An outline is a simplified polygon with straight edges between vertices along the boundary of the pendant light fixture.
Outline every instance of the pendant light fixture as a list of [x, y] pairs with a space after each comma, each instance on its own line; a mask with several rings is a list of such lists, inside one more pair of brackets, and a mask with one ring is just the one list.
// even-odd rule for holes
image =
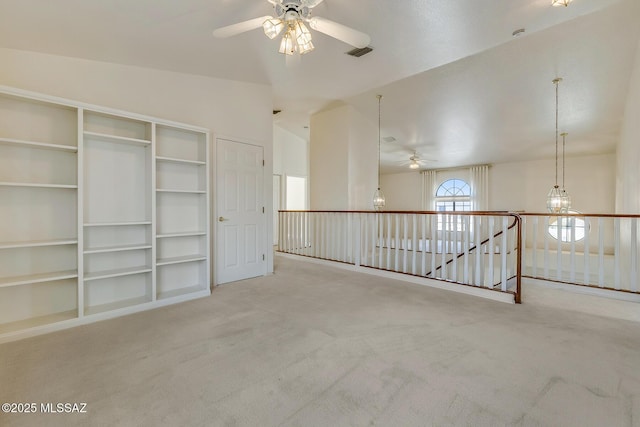
[[547, 208], [550, 213], [556, 214], [561, 213], [563, 208], [562, 205], [563, 204], [562, 193], [559, 187], [558, 182], [558, 112], [558, 86], [562, 79], [563, 78], [557, 78], [553, 80], [555, 86], [556, 98], [555, 121], [555, 184], [549, 192], [547, 196]]
[[377, 189], [374, 194], [373, 199], [373, 206], [375, 211], [380, 211], [384, 208], [385, 204], [385, 198], [384, 194], [380, 188], [380, 161], [381, 139], [381, 99], [384, 97], [381, 95], [377, 95], [378, 103], [378, 154], [377, 185]]
[[564, 132], [561, 134], [562, 138], [562, 179], [561, 202], [561, 212], [565, 213], [568, 212], [571, 207], [571, 198], [565, 188], [565, 149], [567, 132]]

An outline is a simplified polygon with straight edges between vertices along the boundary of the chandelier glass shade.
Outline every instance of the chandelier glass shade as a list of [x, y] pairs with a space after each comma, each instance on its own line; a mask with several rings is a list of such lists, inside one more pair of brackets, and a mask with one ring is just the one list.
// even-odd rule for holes
[[300, 54], [304, 54], [314, 50], [314, 46], [312, 42], [312, 37], [310, 31], [301, 19], [297, 19], [285, 21], [278, 18], [274, 18], [265, 20], [262, 26], [265, 34], [268, 38], [273, 39], [279, 35], [284, 29], [285, 31], [280, 44], [279, 53], [288, 55], [292, 55], [297, 52]]

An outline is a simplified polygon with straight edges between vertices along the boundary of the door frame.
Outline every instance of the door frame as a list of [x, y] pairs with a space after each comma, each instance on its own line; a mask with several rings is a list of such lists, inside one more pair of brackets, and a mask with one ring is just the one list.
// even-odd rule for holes
[[217, 248], [218, 242], [218, 219], [219, 215], [217, 203], [217, 197], [220, 183], [217, 182], [217, 166], [218, 144], [219, 140], [223, 140], [235, 143], [254, 146], [262, 149], [264, 165], [263, 170], [262, 188], [263, 194], [263, 202], [265, 206], [265, 213], [263, 217], [263, 230], [262, 243], [265, 250], [265, 260], [262, 273], [264, 275], [273, 273], [273, 254], [272, 245], [268, 243], [273, 240], [273, 232], [271, 224], [273, 215], [272, 198], [272, 161], [273, 157], [271, 152], [270, 145], [250, 140], [246, 138], [241, 138], [220, 134], [215, 134], [212, 139], [214, 140], [214, 146], [211, 150], [211, 157], [210, 188], [214, 191], [210, 199], [212, 205], [210, 211], [215, 214], [211, 215], [210, 227], [211, 231], [210, 253], [212, 254], [211, 270], [210, 275], [213, 287], [218, 286], [218, 266], [220, 261]]

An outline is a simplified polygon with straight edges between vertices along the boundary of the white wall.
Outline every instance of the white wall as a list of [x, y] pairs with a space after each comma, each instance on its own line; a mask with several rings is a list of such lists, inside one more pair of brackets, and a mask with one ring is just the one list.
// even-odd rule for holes
[[283, 175], [304, 176], [308, 176], [309, 172], [309, 161], [308, 142], [294, 134], [286, 130], [274, 125], [273, 130], [274, 161], [273, 174]]
[[[264, 243], [272, 241], [271, 228], [272, 181], [271, 176], [273, 160], [272, 93], [270, 86], [231, 81], [138, 67], [43, 54], [9, 49], [0, 49], [0, 84], [98, 105], [204, 127], [235, 140], [250, 142], [264, 147], [265, 161], [265, 192], [267, 235]], [[268, 251], [268, 272], [273, 270], [272, 251]], [[212, 145], [212, 155], [216, 148]], [[211, 217], [215, 217], [214, 209]]]
[[309, 191], [308, 185], [309, 167], [309, 142], [286, 130], [274, 125], [273, 128], [274, 163], [273, 174], [281, 176], [281, 196], [282, 208], [286, 208], [286, 176], [304, 177], [307, 178], [307, 194], [306, 209], [309, 205], [308, 195]]
[[[555, 159], [546, 159], [518, 162], [502, 163], [491, 165], [489, 171], [489, 210], [501, 210], [539, 212], [546, 212], [546, 196], [555, 179]], [[572, 208], [583, 213], [612, 213], [614, 209], [615, 187], [615, 154], [601, 155], [566, 157], [566, 187], [572, 198]], [[382, 175], [382, 183], [387, 202], [386, 210], [420, 210], [421, 202], [421, 180], [418, 172]], [[469, 172], [467, 168], [438, 171], [437, 177], [438, 185], [447, 179], [458, 178], [469, 181]]]
[[343, 106], [312, 115], [310, 123], [310, 210], [343, 210], [348, 209], [348, 168], [349, 114], [350, 106]]
[[640, 192], [638, 188], [640, 181], [640, 67], [640, 41], [636, 51], [635, 62], [629, 86], [628, 95], [620, 141], [617, 148], [616, 200], [616, 213], [640, 214]]

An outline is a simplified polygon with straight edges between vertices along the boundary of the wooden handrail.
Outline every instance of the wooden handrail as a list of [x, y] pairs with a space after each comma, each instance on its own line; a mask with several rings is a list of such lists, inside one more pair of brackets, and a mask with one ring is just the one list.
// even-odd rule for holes
[[[469, 250], [464, 252], [457, 255], [456, 260], [476, 249], [479, 247], [475, 245], [471, 247], [470, 246]], [[514, 220], [512, 224], [506, 229], [509, 230], [516, 226], [518, 222], [518, 218], [514, 216]], [[492, 239], [489, 237], [482, 241], [479, 245], [481, 246], [489, 242]], [[492, 236], [494, 238], [498, 237], [503, 234], [503, 230], [501, 230]], [[454, 258], [452, 258], [446, 262], [445, 265], [452, 263]], [[435, 271], [441, 270], [443, 265], [439, 265]], [[432, 271], [426, 274], [431, 276]]]

